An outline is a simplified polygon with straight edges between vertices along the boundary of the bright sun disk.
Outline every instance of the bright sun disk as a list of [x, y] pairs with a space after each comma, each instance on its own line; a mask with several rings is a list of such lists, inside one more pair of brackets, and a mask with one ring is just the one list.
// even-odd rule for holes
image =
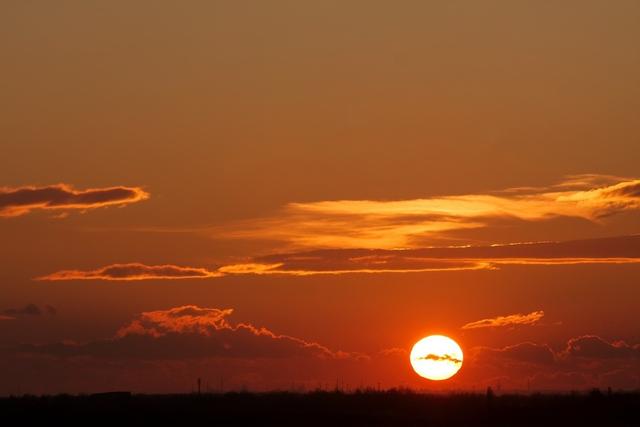
[[462, 366], [463, 356], [462, 350], [458, 344], [450, 338], [442, 335], [432, 335], [419, 340], [413, 347], [410, 356], [410, 361], [415, 372], [422, 377], [432, 380], [446, 380], [456, 374]]

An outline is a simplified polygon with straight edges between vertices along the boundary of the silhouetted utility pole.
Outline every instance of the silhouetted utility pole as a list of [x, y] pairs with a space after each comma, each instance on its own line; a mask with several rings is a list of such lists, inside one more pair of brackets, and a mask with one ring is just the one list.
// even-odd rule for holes
[[489, 402], [490, 404], [494, 397], [494, 393], [492, 388], [493, 387], [489, 386], [486, 391], [486, 397], [488, 404]]
[[201, 379], [199, 376], [197, 379], [197, 390], [199, 396], [201, 393]]

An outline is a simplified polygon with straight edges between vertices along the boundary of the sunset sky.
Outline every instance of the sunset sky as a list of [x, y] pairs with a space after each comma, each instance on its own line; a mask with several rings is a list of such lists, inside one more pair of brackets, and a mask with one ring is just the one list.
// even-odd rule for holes
[[[0, 394], [128, 390], [139, 392], [190, 392], [199, 376], [210, 390], [250, 390], [379, 387], [407, 387], [432, 391], [481, 390], [490, 385], [504, 390], [640, 389], [640, 1], [475, 1], [55, 1], [11, 0], [0, 3], [0, 355]], [[464, 351], [463, 368], [449, 380], [433, 382], [417, 376], [408, 360], [413, 343], [433, 333], [452, 337]]]

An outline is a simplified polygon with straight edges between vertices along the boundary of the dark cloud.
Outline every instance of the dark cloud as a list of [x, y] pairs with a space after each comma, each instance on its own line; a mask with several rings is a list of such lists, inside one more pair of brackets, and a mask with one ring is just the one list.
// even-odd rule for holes
[[41, 307], [35, 304], [31, 303], [19, 308], [8, 308], [1, 311], [3, 315], [13, 318], [19, 317], [34, 316], [41, 316], [45, 315], [52, 316], [57, 314], [57, 310], [53, 306], [46, 304]]
[[143, 312], [122, 327], [110, 338], [74, 344], [68, 341], [40, 345], [34, 344], [0, 348], [0, 371], [3, 375], [0, 385], [0, 395], [19, 392], [47, 393], [100, 391], [106, 389], [122, 389], [143, 392], [166, 392], [187, 391], [196, 378], [203, 378], [203, 388], [208, 388], [208, 379], [218, 391], [218, 385], [224, 378], [224, 390], [258, 390], [291, 389], [293, 381], [309, 390], [320, 385], [325, 389], [335, 382], [336, 375], [354, 372], [354, 378], [363, 378], [362, 373], [380, 371], [370, 365], [370, 359], [361, 355], [332, 350], [316, 342], [274, 332], [247, 322], [230, 322], [233, 310], [186, 305], [165, 310]]
[[462, 360], [458, 359], [453, 356], [448, 354], [441, 355], [435, 354], [431, 354], [431, 353], [424, 356], [416, 358], [419, 360], [447, 361], [452, 362], [452, 363], [457, 364], [461, 364]]
[[622, 359], [629, 358], [640, 359], [640, 345], [636, 345], [632, 346], [622, 341], [618, 341], [610, 343], [595, 335], [587, 335], [574, 338], [568, 341], [566, 349], [561, 353], [561, 357], [568, 358], [597, 359]]
[[530, 342], [521, 343], [497, 349], [493, 348], [481, 347], [474, 349], [475, 360], [483, 362], [501, 360], [537, 365], [550, 365], [574, 368], [584, 366], [583, 361], [598, 362], [605, 362], [615, 360], [631, 359], [640, 362], [640, 344], [630, 345], [623, 341], [608, 342], [597, 335], [586, 335], [569, 339], [564, 350], [555, 351], [547, 345]]
[[204, 268], [187, 267], [172, 265], [147, 265], [139, 263], [128, 263], [126, 264], [114, 264], [94, 270], [63, 270], [35, 279], [46, 281], [81, 280], [97, 280], [128, 281], [158, 279], [183, 279], [206, 278], [217, 277], [223, 275], [215, 271], [210, 271]]
[[59, 184], [50, 186], [36, 187], [4, 188], [0, 190], [0, 217], [9, 217], [22, 215], [38, 209], [55, 210], [85, 210], [114, 205], [123, 205], [137, 202], [148, 198], [149, 194], [138, 187], [125, 187], [121, 186], [95, 189], [77, 190], [66, 184]]
[[[173, 392], [188, 389], [198, 376], [218, 382], [224, 376], [226, 390], [248, 387], [253, 390], [290, 389], [293, 381], [304, 382], [306, 389], [334, 387], [337, 376], [345, 375], [353, 385], [363, 381], [366, 386], [382, 381], [383, 387], [404, 384], [413, 387], [425, 387], [424, 383], [411, 370], [406, 349], [392, 348], [367, 356], [330, 350], [323, 345], [299, 338], [283, 335], [246, 323], [231, 322], [232, 310], [191, 306], [183, 306], [165, 310], [144, 312], [122, 327], [112, 338], [75, 344], [67, 342], [0, 349], [0, 369], [7, 373], [0, 385], [0, 391], [33, 390], [51, 392], [75, 392], [108, 388], [150, 392]], [[442, 387], [464, 390], [483, 388], [501, 383], [504, 390], [556, 390], [585, 389], [593, 387], [636, 388], [640, 386], [640, 360], [627, 355], [596, 352], [569, 357], [565, 353], [566, 348], [555, 350], [544, 344], [527, 342], [499, 348], [479, 347], [467, 350], [462, 370]], [[602, 342], [620, 348], [636, 348], [623, 342]], [[435, 390], [440, 385], [428, 383]], [[434, 360], [442, 356], [425, 356]]]
[[170, 309], [142, 313], [130, 323], [119, 330], [113, 339], [99, 340], [81, 344], [57, 343], [42, 345], [22, 345], [19, 350], [23, 353], [67, 357], [85, 356], [109, 359], [178, 360], [194, 358], [244, 358], [248, 359], [309, 357], [329, 359], [351, 357], [348, 353], [332, 351], [320, 344], [289, 336], [277, 334], [265, 328], [259, 328], [247, 323], [232, 324], [226, 319], [234, 310], [228, 309], [204, 308], [196, 306], [183, 306]]
[[530, 242], [483, 246], [437, 247], [387, 250], [381, 249], [331, 249], [271, 255], [255, 258], [255, 262], [268, 263], [283, 263], [301, 269], [325, 262], [340, 265], [344, 268], [351, 267], [359, 264], [370, 267], [375, 265], [384, 264], [396, 265], [400, 268], [417, 264], [421, 262], [431, 262], [441, 260], [490, 260], [513, 259], [565, 259], [632, 258], [640, 258], [640, 235], [587, 239], [557, 242]]
[[531, 342], [525, 342], [497, 349], [482, 347], [476, 350], [475, 360], [480, 362], [489, 363], [494, 363], [497, 361], [501, 361], [539, 365], [549, 365], [554, 364], [556, 360], [556, 356], [553, 350], [548, 346], [544, 344], [539, 344]]
[[622, 341], [609, 342], [594, 334], [569, 339], [564, 349], [557, 351], [545, 344], [526, 342], [500, 348], [477, 347], [471, 350], [469, 357], [465, 359], [466, 373], [472, 379], [481, 383], [500, 377], [505, 386], [520, 389], [530, 386], [538, 390], [562, 389], [562, 390], [591, 387], [613, 387], [628, 389], [640, 387], [640, 344], [632, 345]]
[[[495, 269], [502, 265], [550, 265], [612, 263], [640, 263], [640, 235], [556, 242], [531, 242], [484, 246], [440, 247], [409, 249], [330, 249], [269, 255], [255, 258], [244, 264], [224, 266], [218, 270], [226, 274], [282, 274], [301, 275], [355, 273], [374, 273], [434, 271], [451, 271], [475, 269]], [[532, 319], [537, 318], [540, 313], [531, 313]], [[527, 320], [526, 318], [512, 320]]]
[[[147, 265], [139, 263], [113, 264], [93, 270], [63, 270], [38, 278], [38, 280], [60, 281], [65, 280], [133, 280], [210, 278], [228, 275], [264, 275], [269, 274], [292, 275], [349, 274], [358, 273], [398, 273], [495, 269], [502, 265], [553, 265], [606, 263], [611, 264], [640, 263], [640, 235], [559, 242], [541, 242], [483, 246], [443, 247], [392, 250], [378, 249], [343, 249], [321, 250], [262, 256], [250, 259], [246, 263], [226, 265], [213, 269], [172, 265]], [[486, 325], [535, 323], [543, 316], [542, 311], [528, 314], [511, 315], [506, 318], [483, 319]]]

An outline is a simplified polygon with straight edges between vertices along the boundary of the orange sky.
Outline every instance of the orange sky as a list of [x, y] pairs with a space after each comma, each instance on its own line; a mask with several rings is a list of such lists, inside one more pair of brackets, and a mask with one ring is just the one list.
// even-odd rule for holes
[[[640, 77], [640, 4], [630, 1], [495, 2], [344, 2], [153, 2], [4, 2], [0, 7], [0, 65], [4, 81], [0, 115], [0, 368], [10, 375], [0, 383], [0, 392], [189, 391], [198, 375], [227, 389], [252, 389], [334, 387], [338, 377], [350, 385], [408, 386], [433, 390], [478, 389], [498, 384], [504, 389], [640, 388], [640, 230]], [[435, 332], [456, 338], [466, 353], [463, 368], [453, 379], [435, 384], [412, 373], [407, 353], [417, 340]]]

